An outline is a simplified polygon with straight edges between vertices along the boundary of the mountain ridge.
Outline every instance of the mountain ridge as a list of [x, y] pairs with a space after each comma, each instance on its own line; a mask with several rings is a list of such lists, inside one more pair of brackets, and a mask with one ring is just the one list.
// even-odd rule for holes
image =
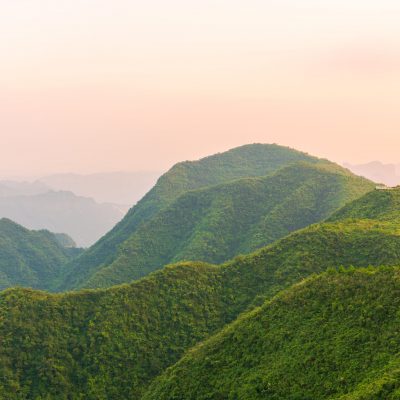
[[[89, 279], [100, 270], [116, 261], [119, 248], [125, 245], [127, 240], [146, 224], [169, 207], [181, 196], [186, 192], [229, 182], [236, 179], [263, 176], [276, 172], [281, 168], [299, 161], [306, 161], [315, 164], [324, 164], [341, 171], [343, 175], [355, 177], [350, 172], [326, 160], [320, 159], [292, 149], [276, 145], [253, 144], [243, 146], [196, 161], [182, 162], [175, 165], [166, 173], [160, 177], [157, 183], [127, 214], [125, 218], [108, 233], [71, 264], [69, 268], [71, 272], [59, 289], [64, 290], [69, 290], [82, 287], [83, 283]], [[164, 259], [158, 265], [172, 261], [172, 259]], [[370, 182], [362, 178], [353, 178], [366, 183]], [[121, 283], [121, 280], [115, 280], [110, 283]], [[98, 282], [104, 282], [103, 278]]]

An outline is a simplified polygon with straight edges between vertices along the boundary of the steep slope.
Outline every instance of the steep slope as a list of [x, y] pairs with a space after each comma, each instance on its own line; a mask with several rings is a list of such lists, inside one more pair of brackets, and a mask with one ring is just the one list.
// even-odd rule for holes
[[[63, 266], [78, 250], [73, 248], [67, 248], [60, 243], [60, 238], [48, 231], [31, 231], [7, 219], [0, 219], [0, 290], [13, 286], [26, 286], [36, 288], [48, 288], [60, 274]], [[68, 238], [63, 234], [62, 238], [65, 242]]]
[[142, 277], [166, 264], [184, 260], [199, 260], [212, 263], [220, 263], [228, 260], [239, 254], [249, 253], [284, 236], [293, 231], [327, 218], [331, 213], [350, 201], [360, 196], [373, 188], [373, 184], [331, 163], [312, 164], [301, 162], [284, 168], [273, 174], [262, 178], [245, 178], [209, 188], [186, 192], [147, 223], [139, 227], [124, 243], [119, 250], [117, 258], [111, 265], [97, 270], [95, 274], [85, 281], [77, 283], [76, 287], [105, 287], [130, 281]]
[[333, 214], [329, 220], [334, 221], [348, 219], [369, 219], [385, 221], [395, 221], [400, 222], [400, 188], [394, 188], [396, 189], [382, 190], [375, 190], [368, 193], [360, 198], [355, 200]]
[[0, 385], [0, 398], [14, 399], [35, 398], [66, 399], [139, 398], [152, 379], [180, 359], [186, 350], [216, 332], [244, 311], [262, 303], [290, 285], [332, 266], [395, 265], [400, 263], [400, 233], [398, 227], [387, 222], [355, 221], [349, 223], [319, 224], [294, 233], [251, 255], [238, 257], [234, 260], [219, 267], [201, 263], [184, 263], [168, 267], [134, 283], [103, 290], [75, 292], [52, 295], [25, 289], [11, 289], [0, 293], [0, 374], [3, 378]]
[[71, 236], [80, 247], [86, 247], [92, 244], [116, 224], [124, 216], [124, 212], [119, 208], [111, 204], [98, 204], [92, 199], [77, 196], [71, 192], [63, 192], [47, 191], [47, 192], [34, 195], [0, 196], [0, 217], [8, 218], [30, 229], [45, 229], [55, 232], [64, 232]]
[[98, 268], [113, 262], [117, 255], [118, 246], [134, 233], [141, 224], [149, 220], [162, 209], [170, 204], [186, 191], [198, 189], [244, 177], [264, 176], [294, 162], [299, 161], [319, 162], [319, 159], [289, 148], [276, 145], [258, 144], [252, 144], [239, 147], [226, 152], [207, 157], [197, 161], [187, 161], [176, 164], [166, 173], [160, 177], [156, 184], [128, 213], [113, 229], [90, 248], [70, 266], [71, 274], [67, 277], [64, 288], [73, 288], [90, 277]]
[[[330, 273], [312, 278], [285, 291], [255, 310], [243, 315], [235, 322], [203, 344], [190, 351], [180, 362], [155, 381], [144, 399], [148, 400], [187, 399], [281, 399], [287, 400], [310, 399], [350, 399], [357, 395], [359, 399], [399, 399], [400, 383], [398, 379], [400, 340], [398, 333], [400, 322], [400, 268], [387, 268], [377, 270], [352, 271], [345, 273]], [[392, 374], [391, 382], [388, 375]]]

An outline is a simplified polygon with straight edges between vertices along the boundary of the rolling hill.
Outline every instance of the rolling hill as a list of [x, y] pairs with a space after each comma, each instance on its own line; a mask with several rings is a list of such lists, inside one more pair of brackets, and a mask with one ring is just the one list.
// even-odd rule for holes
[[[296, 232], [248, 256], [241, 256], [220, 266], [194, 262], [181, 263], [167, 267], [131, 284], [118, 286], [104, 290], [90, 290], [53, 295], [27, 289], [10, 289], [0, 293], [0, 336], [3, 340], [0, 349], [0, 374], [3, 378], [0, 387], [0, 397], [9, 399], [34, 398], [55, 398], [59, 399], [140, 398], [153, 379], [175, 363], [195, 344], [216, 334], [227, 324], [235, 320], [241, 313], [263, 304], [282, 290], [312, 275], [337, 266], [400, 265], [400, 231], [397, 224], [363, 220], [318, 224]], [[164, 384], [162, 379], [160, 385], [152, 388], [158, 396]], [[383, 293], [393, 289], [389, 286], [380, 286]], [[350, 288], [346, 292], [350, 297], [355, 289]], [[302, 313], [297, 310], [297, 318], [301, 319]], [[167, 382], [174, 383], [168, 375]]]
[[292, 163], [299, 161], [306, 161], [314, 163], [321, 162], [319, 159], [289, 148], [276, 145], [258, 144], [252, 144], [239, 147], [226, 152], [207, 157], [197, 161], [187, 161], [176, 164], [166, 173], [159, 178], [156, 184], [127, 214], [113, 229], [92, 246], [80, 257], [70, 265], [71, 274], [66, 279], [61, 289], [72, 289], [78, 286], [103, 267], [112, 263], [118, 255], [118, 247], [134, 233], [144, 223], [148, 221], [161, 210], [169, 205], [181, 195], [188, 191], [219, 184], [244, 177], [251, 177], [264, 176]]
[[74, 243], [67, 235], [53, 234], [48, 231], [31, 231], [7, 219], [0, 219], [0, 290], [13, 286], [26, 286], [36, 288], [46, 288], [52, 285], [59, 275], [63, 267], [72, 256], [77, 255], [78, 249], [74, 248]]
[[374, 190], [348, 204], [333, 214], [328, 220], [333, 221], [348, 219], [364, 219], [385, 221], [400, 222], [400, 188], [392, 188], [394, 189], [382, 190]]
[[346, 273], [333, 272], [309, 279], [282, 292], [259, 308], [243, 315], [236, 321], [204, 343], [194, 348], [179, 362], [155, 381], [143, 399], [149, 400], [262, 399], [290, 400], [307, 399], [387, 399], [398, 399], [400, 394], [399, 365], [400, 340], [398, 332], [400, 324], [400, 268], [382, 268], [377, 270], [350, 271]]
[[[85, 287], [105, 287], [137, 279], [169, 263], [184, 260], [200, 260], [213, 263], [223, 262], [240, 253], [247, 253], [283, 236], [294, 230], [324, 219], [347, 202], [359, 197], [373, 188], [373, 184], [328, 161], [314, 158], [293, 150], [274, 145], [249, 145], [198, 161], [178, 164], [160, 178], [157, 184], [127, 215], [113, 230], [76, 260], [72, 264], [60, 290], [67, 290]], [[268, 176], [257, 176], [269, 172]], [[296, 163], [297, 159], [307, 159]]]
[[139, 227], [122, 245], [114, 262], [98, 271], [77, 287], [105, 287], [138, 279], [167, 264], [185, 260], [199, 260], [211, 263], [222, 263], [239, 254], [249, 253], [287, 235], [293, 231], [325, 219], [335, 210], [373, 188], [372, 184], [351, 174], [334, 164], [312, 164], [301, 162], [284, 168], [266, 177], [258, 178], [245, 178], [216, 186], [184, 193], [169, 206], [161, 211], [147, 223]]

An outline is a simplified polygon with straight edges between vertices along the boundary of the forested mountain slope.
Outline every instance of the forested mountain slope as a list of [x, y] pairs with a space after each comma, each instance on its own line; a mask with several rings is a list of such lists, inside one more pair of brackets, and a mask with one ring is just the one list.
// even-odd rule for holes
[[370, 219], [386, 221], [393, 221], [400, 222], [400, 188], [392, 188], [394, 189], [382, 190], [375, 190], [370, 192], [356, 200], [347, 204], [347, 205], [333, 214], [329, 220], [334, 221], [346, 219]]
[[[36, 288], [46, 288], [50, 286], [59, 275], [63, 266], [78, 251], [72, 247], [73, 241], [65, 235], [61, 235], [53, 234], [48, 231], [31, 231], [7, 219], [0, 219], [0, 290], [12, 286], [26, 286]], [[64, 245], [68, 242], [68, 248]]]
[[293, 231], [325, 219], [333, 212], [348, 202], [357, 198], [373, 188], [373, 184], [366, 180], [355, 176], [335, 164], [327, 163], [312, 164], [301, 162], [284, 168], [269, 176], [260, 178], [245, 178], [209, 188], [186, 192], [147, 223], [142, 225], [124, 242], [115, 261], [109, 266], [100, 269], [87, 280], [80, 283], [77, 287], [105, 287], [131, 281], [139, 278], [169, 263], [185, 260], [199, 260], [212, 263], [220, 263], [228, 260], [239, 254], [249, 253], [286, 235]]
[[338, 273], [334, 272], [311, 278], [281, 293], [261, 307], [243, 315], [235, 322], [207, 341], [190, 351], [182, 360], [154, 382], [144, 399], [148, 400], [263, 399], [289, 400], [310, 399], [364, 399], [398, 399], [400, 395], [399, 364], [400, 340], [400, 268], [382, 268], [377, 270], [363, 270]]
[[187, 161], [176, 164], [168, 172], [161, 176], [154, 187], [132, 208], [121, 222], [116, 225], [113, 229], [90, 248], [70, 266], [72, 272], [67, 278], [63, 288], [73, 288], [86, 280], [100, 268], [113, 262], [117, 255], [118, 246], [134, 233], [141, 224], [149, 220], [165, 207], [169, 205], [186, 191], [216, 185], [236, 179], [246, 177], [264, 176], [292, 163], [299, 161], [306, 161], [314, 163], [322, 162], [319, 159], [289, 148], [276, 145], [260, 144], [253, 144], [239, 147], [226, 152], [207, 157], [197, 161]]
[[251, 255], [238, 257], [234, 260], [221, 266], [192, 262], [170, 266], [134, 283], [103, 290], [74, 292], [53, 295], [26, 289], [10, 289], [0, 293], [0, 335], [2, 342], [0, 349], [0, 398], [15, 399], [28, 399], [35, 398], [62, 399], [140, 398], [151, 380], [180, 359], [186, 350], [216, 332], [244, 311], [262, 303], [290, 285], [332, 266], [400, 265], [400, 233], [398, 227], [387, 222], [365, 221], [314, 225], [294, 233]]

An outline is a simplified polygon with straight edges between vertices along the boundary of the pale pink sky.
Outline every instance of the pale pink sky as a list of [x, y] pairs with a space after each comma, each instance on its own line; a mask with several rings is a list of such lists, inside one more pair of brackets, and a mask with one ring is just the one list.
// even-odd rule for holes
[[89, 172], [115, 170], [165, 169], [176, 161], [196, 158], [246, 143], [258, 142], [283, 144], [338, 161], [362, 162], [377, 159], [387, 162], [400, 162], [400, 1], [394, 0], [128, 0], [4, 0], [0, 10], [0, 177], [9, 174], [29, 175], [58, 172]]

